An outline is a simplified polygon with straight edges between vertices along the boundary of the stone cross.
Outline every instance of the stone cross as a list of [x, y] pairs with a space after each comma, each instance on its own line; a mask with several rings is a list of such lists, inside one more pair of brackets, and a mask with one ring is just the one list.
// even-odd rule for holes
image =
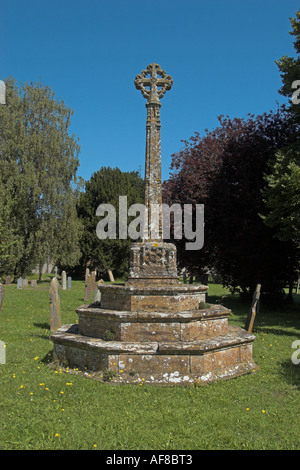
[[142, 92], [143, 97], [147, 99], [146, 107], [147, 109], [146, 134], [145, 178], [145, 200], [146, 212], [144, 230], [144, 240], [162, 240], [162, 199], [161, 176], [161, 166], [160, 109], [161, 105], [160, 100], [164, 95], [166, 91], [171, 89], [173, 82], [172, 77], [166, 74], [158, 64], [153, 63], [147, 66], [147, 68], [137, 75], [134, 81], [136, 88]]

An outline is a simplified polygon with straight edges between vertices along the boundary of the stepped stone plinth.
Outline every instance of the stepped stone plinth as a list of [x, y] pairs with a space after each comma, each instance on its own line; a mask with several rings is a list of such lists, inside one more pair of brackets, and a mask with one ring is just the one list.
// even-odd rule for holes
[[204, 383], [240, 376], [257, 368], [252, 358], [252, 348], [255, 337], [239, 327], [233, 327], [228, 324], [229, 310], [223, 306], [206, 303], [207, 285], [186, 285], [178, 282], [175, 244], [164, 242], [162, 236], [162, 213], [157, 217], [155, 227], [151, 217], [151, 205], [161, 206], [160, 118], [159, 113], [161, 104], [159, 100], [172, 85], [172, 79], [156, 64], [151, 64], [135, 79], [135, 84], [147, 100], [145, 191], [146, 221], [143, 242], [131, 244], [128, 280], [123, 284], [103, 284], [98, 286], [101, 296], [101, 305], [83, 305], [77, 309], [78, 324], [62, 326], [52, 335], [55, 357], [59, 364], [89, 370], [93, 376], [99, 378], [109, 371], [113, 382], [131, 383], [172, 384]]

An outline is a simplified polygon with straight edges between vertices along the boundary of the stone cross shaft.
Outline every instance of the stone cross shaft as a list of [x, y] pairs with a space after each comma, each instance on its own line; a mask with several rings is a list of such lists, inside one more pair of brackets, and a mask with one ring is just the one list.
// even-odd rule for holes
[[162, 199], [161, 176], [161, 166], [160, 109], [161, 105], [160, 100], [164, 95], [167, 90], [171, 89], [173, 82], [172, 78], [163, 71], [158, 64], [149, 64], [140, 74], [136, 76], [134, 83], [137, 89], [139, 89], [147, 100], [146, 106], [147, 110], [146, 133], [145, 177], [145, 198], [146, 216], [144, 232], [144, 240], [162, 240], [163, 236], [162, 231]]

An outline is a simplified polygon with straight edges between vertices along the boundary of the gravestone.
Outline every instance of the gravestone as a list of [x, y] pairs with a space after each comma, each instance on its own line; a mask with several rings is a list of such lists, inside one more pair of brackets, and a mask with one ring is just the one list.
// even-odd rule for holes
[[1, 105], [5, 105], [6, 103], [6, 85], [4, 81], [2, 80], [0, 80], [0, 103]]
[[96, 270], [92, 271], [91, 276], [92, 276], [92, 280], [91, 291], [94, 292], [96, 283], [96, 271], [94, 271]]
[[67, 286], [68, 290], [71, 290], [72, 284], [72, 278], [69, 276], [68, 275], [67, 282]]
[[6, 278], [5, 284], [6, 286], [11, 284], [11, 277], [9, 274]]
[[23, 285], [23, 280], [21, 277], [17, 279], [17, 289], [22, 289]]
[[28, 280], [26, 278], [22, 278], [22, 288], [24, 288], [28, 287]]
[[4, 290], [4, 286], [1, 282], [0, 280], [0, 314], [1, 312], [3, 303], [5, 288]]
[[102, 279], [97, 282], [97, 283], [94, 290], [94, 295], [93, 304], [95, 304], [100, 305], [101, 301], [101, 295], [100, 286], [104, 284], [104, 281]]
[[37, 286], [37, 281], [35, 280], [31, 280], [31, 287], [32, 287], [36, 288]]
[[[236, 377], [257, 369], [252, 357], [252, 344], [255, 338], [240, 327], [228, 324], [230, 310], [219, 304], [205, 304], [208, 286], [196, 284], [182, 284], [178, 279], [176, 246], [163, 240], [161, 203], [162, 199], [161, 177], [160, 100], [172, 85], [172, 78], [156, 64], [150, 64], [133, 82], [147, 100], [145, 175], [145, 218], [144, 231], [141, 242], [132, 243], [130, 248], [129, 275], [125, 283], [100, 285], [101, 305], [83, 305], [77, 308], [78, 325], [65, 325], [51, 336], [57, 360], [62, 363], [67, 359], [71, 367], [85, 367], [101, 377], [106, 369], [113, 373], [112, 382], [123, 383], [175, 384], [204, 383]], [[155, 223], [151, 216], [151, 207], [154, 207]]]
[[56, 277], [57, 279], [58, 269], [56, 265], [54, 268], [54, 277]]
[[64, 271], [62, 271], [61, 280], [61, 286], [62, 290], [66, 290], [67, 286], [66, 285], [67, 278], [66, 280], [66, 272]]
[[0, 340], [0, 364], [6, 364], [6, 346], [4, 342]]
[[110, 281], [110, 282], [114, 282], [114, 277], [112, 272], [109, 268], [108, 270], [108, 273]]
[[257, 313], [259, 303], [261, 287], [261, 284], [257, 284], [256, 289], [253, 295], [253, 297], [252, 304], [247, 317], [245, 325], [245, 330], [246, 330], [250, 333], [252, 332], [255, 318]]
[[91, 274], [87, 274], [85, 283], [85, 287], [84, 300], [86, 301], [90, 301], [91, 294], [92, 290], [92, 278]]
[[58, 330], [61, 326], [61, 318], [60, 303], [60, 299], [58, 287], [58, 282], [56, 278], [54, 277], [51, 282], [50, 285], [50, 331], [53, 333]]

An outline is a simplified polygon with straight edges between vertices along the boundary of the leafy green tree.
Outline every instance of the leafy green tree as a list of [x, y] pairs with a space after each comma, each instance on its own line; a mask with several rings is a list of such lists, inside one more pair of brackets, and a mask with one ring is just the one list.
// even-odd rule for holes
[[164, 185], [163, 200], [170, 205], [174, 203], [187, 204], [204, 204], [204, 248], [197, 251], [185, 251], [185, 239], [176, 241], [180, 266], [185, 266], [197, 274], [205, 265], [217, 271], [224, 285], [233, 290], [240, 290], [244, 293], [252, 293], [257, 283], [261, 283], [265, 289], [275, 291], [286, 285], [290, 277], [290, 266], [286, 261], [290, 253], [290, 246], [273, 237], [276, 232], [265, 225], [259, 215], [265, 209], [261, 191], [266, 185], [264, 175], [268, 169], [268, 162], [277, 151], [295, 140], [295, 126], [290, 124], [290, 113], [283, 107], [276, 112], [265, 113], [255, 117], [250, 115], [247, 120], [219, 117], [220, 126], [202, 137], [197, 133], [185, 144], [185, 148], [173, 157], [173, 172]]
[[283, 86], [278, 92], [290, 99], [291, 126], [298, 125], [298, 131], [295, 132], [295, 141], [286, 146], [276, 153], [274, 158], [270, 160], [269, 170], [266, 174], [265, 178], [267, 185], [263, 192], [266, 210], [262, 215], [265, 224], [275, 230], [277, 238], [282, 241], [290, 243], [293, 248], [294, 256], [293, 264], [294, 268], [294, 273], [291, 277], [290, 282], [290, 294], [298, 272], [299, 276], [300, 254], [300, 146], [300, 134], [299, 130], [300, 120], [300, 9], [296, 14], [296, 18], [291, 18], [292, 31], [289, 33], [295, 37], [294, 45], [296, 53], [296, 57], [283, 56], [277, 63], [281, 74]]
[[290, 19], [292, 30], [290, 33], [295, 39], [293, 44], [295, 49], [296, 54], [295, 57], [284, 56], [276, 62], [280, 71], [282, 80], [282, 86], [278, 93], [291, 99], [291, 109], [298, 121], [300, 120], [300, 10], [296, 13], [296, 17]]
[[80, 149], [76, 137], [69, 134], [70, 121], [73, 113], [62, 101], [55, 99], [54, 93], [50, 88], [39, 83], [26, 83], [18, 87], [14, 78], [10, 77], [6, 82], [7, 95], [6, 104], [0, 107], [0, 184], [7, 204], [6, 219], [11, 233], [6, 236], [12, 239], [2, 260], [2, 271], [12, 271], [16, 275], [24, 274], [37, 264], [42, 265], [47, 259], [73, 264], [77, 262], [80, 254], [78, 241], [80, 232], [80, 223], [77, 216], [76, 208], [75, 189], [78, 184], [76, 174], [79, 163], [78, 155]]
[[262, 216], [267, 225], [276, 229], [276, 236], [283, 241], [293, 241], [298, 249], [300, 249], [300, 151], [290, 148], [284, 152], [280, 151], [276, 153], [274, 161], [271, 164], [272, 170], [270, 174], [265, 177], [268, 184], [267, 190], [265, 192], [267, 198], [265, 202], [267, 207], [270, 211], [267, 216]]
[[[97, 269], [103, 277], [110, 268], [117, 277], [122, 276], [127, 272], [128, 267], [130, 240], [118, 239], [119, 196], [127, 196], [127, 208], [134, 203], [144, 203], [144, 182], [136, 171], [130, 172], [123, 172], [118, 168], [103, 167], [91, 176], [90, 180], [86, 182], [85, 191], [80, 194], [80, 198], [78, 206], [78, 214], [82, 222], [84, 229], [81, 239], [81, 248], [82, 256], [80, 264], [81, 275], [83, 275], [86, 264], [95, 269]], [[96, 210], [100, 204], [111, 204], [116, 210], [117, 231], [115, 240], [107, 239], [102, 240], [97, 237], [96, 228], [100, 218], [96, 216]]]

